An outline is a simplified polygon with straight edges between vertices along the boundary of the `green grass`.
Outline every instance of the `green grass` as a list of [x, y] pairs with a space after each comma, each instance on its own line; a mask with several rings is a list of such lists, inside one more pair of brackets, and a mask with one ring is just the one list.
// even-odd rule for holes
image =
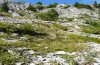
[[[80, 43], [89, 42], [93, 42], [100, 43], [100, 39], [94, 38], [84, 37], [77, 35], [73, 34], [69, 34], [66, 32], [68, 28], [69, 27], [67, 27], [60, 25], [56, 24], [52, 24], [48, 25], [50, 24], [40, 23], [24, 24], [19, 24], [20, 27], [19, 28], [15, 26], [17, 25], [15, 24], [8, 24], [0, 23], [1, 24], [0, 26], [0, 30], [1, 28], [2, 32], [5, 32], [4, 36], [3, 34], [0, 34], [0, 38], [11, 39], [17, 39], [19, 40], [20, 41], [16, 42], [17, 43], [8, 43], [4, 41], [0, 40], [0, 54], [1, 52], [0, 56], [1, 64], [3, 61], [6, 64], [7, 62], [9, 65], [9, 62], [13, 61], [12, 63], [14, 63], [16, 59], [16, 58], [8, 53], [6, 52], [8, 51], [4, 52], [4, 54], [1, 53], [2, 51], [2, 49], [12, 48], [13, 46], [13, 48], [20, 47], [24, 47], [32, 49], [36, 51], [42, 52], [40, 54], [40, 55], [49, 53], [50, 52], [60, 51], [73, 52], [79, 52], [83, 50], [86, 46], [83, 44]], [[15, 30], [13, 31], [17, 30], [19, 32], [17, 33], [21, 33], [19, 35], [15, 37], [11, 36], [12, 32], [13, 34], [12, 30]], [[42, 35], [35, 36], [30, 34], [36, 32], [47, 34], [46, 36], [44, 35], [40, 36]], [[21, 36], [27, 37], [30, 40], [28, 41], [24, 41], [19, 39]], [[20, 60], [18, 57], [19, 61], [22, 61], [23, 59], [24, 58], [20, 58]], [[73, 64], [75, 62], [73, 61], [69, 61]], [[52, 36], [53, 38], [55, 34], [55, 38], [52, 39]], [[14, 29], [11, 27], [14, 26]], [[8, 62], [7, 61], [8, 59], [10, 61]], [[8, 32], [9, 30], [10, 34]], [[54, 34], [53, 36], [51, 35]], [[6, 33], [5, 31], [6, 29]], [[4, 60], [2, 60], [3, 58]], [[13, 57], [10, 57], [11, 56]], [[4, 61], [5, 60], [5, 62]]]
[[93, 34], [98, 34], [99, 36], [100, 32], [100, 27], [94, 27], [89, 25], [87, 26], [80, 26], [82, 31], [83, 32]]
[[27, 59], [23, 56], [17, 56], [19, 55], [15, 56], [17, 55], [13, 55], [9, 53], [8, 54], [7, 47], [2, 45], [2, 47], [0, 43], [0, 45], [0, 63], [3, 65], [15, 65], [16, 62], [27, 62], [29, 60], [25, 60]]
[[0, 16], [8, 17], [12, 17], [13, 16], [9, 13], [4, 12], [0, 12]]
[[[16, 60], [13, 56], [6, 52], [0, 52], [0, 63], [4, 64], [5, 65], [13, 65], [16, 61]], [[2, 58], [2, 56], [3, 56], [3, 57]]]
[[100, 21], [89, 19], [87, 19], [85, 23], [85, 24], [89, 24], [87, 25], [79, 26], [81, 27], [81, 31], [87, 33], [94, 34], [98, 34], [99, 36], [100, 32]]
[[88, 42], [93, 42], [100, 43], [100, 39], [96, 38], [85, 37], [73, 34], [70, 34], [69, 37], [71, 38], [68, 38], [72, 40], [73, 39], [72, 43], [73, 41], [73, 43], [78, 42], [76, 43], [81, 42], [79, 43]]
[[89, 19], [88, 21], [87, 19], [85, 23], [90, 25], [94, 27], [100, 27], [100, 21], [96, 21], [96, 20]]
[[[100, 39], [94, 38], [84, 37], [72, 34], [66, 34], [68, 33], [63, 31], [65, 31], [69, 28], [56, 24], [48, 25], [49, 24], [37, 23], [33, 23], [31, 24], [21, 24], [20, 27], [19, 33], [22, 33], [21, 37], [22, 36], [24, 36], [28, 38], [30, 40], [28, 41], [23, 41], [19, 40], [18, 42], [9, 44], [7, 43], [0, 43], [1, 45], [2, 47], [2, 45], [8, 47], [14, 47], [12, 46], [17, 47], [21, 47], [32, 48], [34, 50], [40, 51], [42, 52], [43, 51], [47, 53], [48, 52], [52, 52], [60, 50], [72, 52], [75, 51], [82, 51], [80, 50], [84, 49], [84, 45], [83, 44], [79, 45], [76, 43], [91, 42], [95, 42], [100, 43]], [[13, 39], [17, 39], [21, 36], [19, 35], [16, 37], [12, 37], [11, 34], [7, 34], [5, 35], [0, 35], [0, 38]], [[30, 33], [34, 33], [34, 31], [41, 33], [44, 33], [48, 35], [45, 36], [44, 34], [43, 36], [39, 35], [38, 36], [30, 35]], [[55, 36], [56, 37], [53, 39], [51, 38], [54, 37], [54, 36], [51, 36], [53, 33]], [[47, 49], [45, 48], [46, 46], [47, 48]], [[34, 26], [31, 25], [33, 24]]]
[[77, 62], [74, 61], [75, 56], [64, 55], [60, 55], [60, 57], [65, 59], [69, 64], [70, 65], [77, 65]]
[[[74, 52], [75, 51], [76, 52], [80, 51], [84, 49], [84, 45], [82, 44], [78, 45], [77, 43], [90, 42], [95, 42], [100, 43], [100, 39], [85, 37], [84, 37], [76, 35], [73, 34], [72, 36], [72, 34], [68, 36], [68, 39], [59, 38], [52, 40], [50, 39], [46, 39], [38, 40], [38, 38], [33, 40], [34, 41], [24, 42], [20, 41], [16, 43], [10, 43], [12, 44], [6, 43], [2, 43], [1, 46], [12, 47], [21, 47], [32, 48], [34, 50], [39, 51], [45, 53], [57, 51], [62, 50], [60, 51]], [[46, 47], [48, 48], [45, 48]]]

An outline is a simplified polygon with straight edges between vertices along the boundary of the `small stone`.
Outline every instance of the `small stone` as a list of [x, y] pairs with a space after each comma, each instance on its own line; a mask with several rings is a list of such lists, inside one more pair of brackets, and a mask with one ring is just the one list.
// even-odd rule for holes
[[31, 50], [26, 53], [30, 54], [32, 54], [36, 53], [32, 50]]
[[37, 65], [34, 63], [30, 63], [27, 65]]
[[20, 62], [18, 62], [14, 65], [21, 65], [23, 63]]
[[100, 65], [100, 63], [93, 63], [93, 65]]
[[12, 36], [17, 36], [19, 34], [17, 33], [13, 33]]
[[95, 58], [96, 62], [100, 63], [100, 58]]
[[64, 51], [59, 51], [55, 52], [56, 55], [60, 55], [65, 54], [67, 53]]
[[15, 12], [16, 13], [12, 13], [12, 15], [13, 17], [20, 16], [19, 14]]

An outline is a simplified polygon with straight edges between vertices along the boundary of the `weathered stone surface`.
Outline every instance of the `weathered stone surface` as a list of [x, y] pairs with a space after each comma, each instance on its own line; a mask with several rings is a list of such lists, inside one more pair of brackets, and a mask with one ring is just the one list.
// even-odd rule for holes
[[54, 53], [57, 55], [67, 54], [65, 53], [67, 52], [62, 51], [58, 51]]
[[0, 0], [0, 5], [1, 5], [9, 0]]
[[27, 65], [37, 65], [34, 63], [30, 63]]
[[17, 39], [12, 40], [4, 39], [3, 38], [1, 39], [5, 42], [12, 43], [14, 43], [18, 41]]
[[86, 59], [83, 57], [79, 57], [81, 56], [74, 58], [74, 59], [77, 63], [82, 64], [86, 62]]
[[100, 63], [93, 63], [93, 65], [100, 65]]
[[[84, 15], [85, 14], [95, 17], [99, 17], [98, 13], [94, 11], [92, 11], [88, 9], [83, 8], [81, 9], [76, 8], [72, 6], [71, 7], [64, 9], [60, 8], [56, 8], [56, 9], [58, 12], [60, 16], [58, 17], [65, 17], [70, 18], [77, 17], [81, 16], [82, 13]], [[91, 14], [92, 13], [94, 14]]]
[[20, 10], [24, 10], [30, 5], [28, 3], [24, 3], [14, 2], [9, 2], [8, 5], [10, 10], [15, 11]]
[[29, 53], [30, 55], [36, 53], [32, 50], [27, 51], [28, 55]]
[[22, 63], [20, 62], [18, 62], [14, 65], [22, 65]]
[[14, 17], [21, 16], [17, 13], [16, 12], [12, 13], [12, 16]]
[[33, 20], [25, 19], [21, 19], [23, 20], [13, 18], [7, 17], [1, 17], [0, 15], [0, 22], [9, 23], [32, 23]]

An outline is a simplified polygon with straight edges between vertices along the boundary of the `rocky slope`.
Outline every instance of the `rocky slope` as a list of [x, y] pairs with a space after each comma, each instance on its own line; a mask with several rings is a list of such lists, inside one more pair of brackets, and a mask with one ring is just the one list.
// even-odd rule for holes
[[[46, 12], [52, 9], [54, 9], [58, 12], [59, 16], [58, 20], [54, 21], [46, 21], [39, 19], [35, 16], [36, 12], [34, 13], [31, 11], [26, 10], [26, 9], [29, 5], [30, 4], [22, 3], [9, 3], [10, 11], [9, 9], [8, 13], [2, 12], [0, 12], [0, 65], [100, 65], [100, 16], [99, 9], [92, 6], [94, 10], [83, 8], [80, 9], [73, 6], [71, 6], [67, 8], [62, 8], [68, 5], [63, 4], [59, 4], [56, 8], [46, 8], [42, 10], [39, 10], [38, 13], [41, 12], [41, 13]], [[24, 11], [25, 15], [21, 16], [20, 14], [22, 14]], [[19, 13], [19, 8], [21, 12]]]

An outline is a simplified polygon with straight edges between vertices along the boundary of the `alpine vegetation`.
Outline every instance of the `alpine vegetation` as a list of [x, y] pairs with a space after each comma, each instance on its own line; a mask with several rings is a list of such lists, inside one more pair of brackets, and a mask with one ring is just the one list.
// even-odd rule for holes
[[41, 2], [40, 1], [35, 4], [26, 3], [21, 1], [9, 0], [0, 0], [0, 65], [100, 65], [100, 5], [99, 3], [95, 1], [94, 4], [83, 4], [76, 2], [76, 3], [72, 5], [66, 4], [62, 4], [54, 3], [47, 5], [45, 5]]

